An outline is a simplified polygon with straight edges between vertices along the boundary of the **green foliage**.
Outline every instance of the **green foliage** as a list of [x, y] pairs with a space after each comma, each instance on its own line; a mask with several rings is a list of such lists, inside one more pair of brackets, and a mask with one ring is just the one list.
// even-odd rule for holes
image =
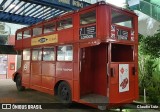
[[141, 35], [139, 35], [139, 78], [140, 94], [143, 94], [143, 90], [145, 87], [147, 95], [149, 98], [150, 102], [156, 103], [160, 103], [160, 58], [159, 60], [160, 52], [160, 33], [158, 33], [153, 36], [149, 36], [145, 37]]
[[152, 75], [153, 73], [152, 79], [151, 77], [151, 82], [152, 82], [147, 88], [149, 99], [151, 102], [156, 103], [160, 103], [160, 73], [159, 75], [160, 72], [157, 72], [156, 69], [157, 68], [159, 67], [156, 67], [153, 72]]
[[145, 54], [143, 55], [149, 55], [153, 57], [154, 58], [159, 58], [160, 56], [160, 32], [158, 33], [153, 36], [148, 36], [143, 38], [139, 37], [141, 38], [140, 42], [141, 41], [140, 43], [141, 45], [140, 44], [141, 48], [140, 50]]

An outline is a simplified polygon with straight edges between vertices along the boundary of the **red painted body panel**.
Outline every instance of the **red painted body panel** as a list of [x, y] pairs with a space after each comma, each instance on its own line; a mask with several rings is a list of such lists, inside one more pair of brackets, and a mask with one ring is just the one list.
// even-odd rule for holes
[[15, 49], [22, 49], [23, 47], [23, 40], [15, 40]]
[[28, 86], [30, 85], [30, 61], [23, 61], [22, 66], [22, 84], [24, 84]]
[[51, 77], [55, 77], [55, 63], [51, 62], [42, 62], [42, 75], [45, 76]]
[[53, 86], [55, 83], [55, 78], [50, 76], [42, 76], [42, 85], [40, 86], [53, 90], [54, 88], [54, 86]]
[[31, 62], [31, 85], [41, 86], [42, 75], [41, 72], [41, 62], [37, 62], [39, 61], [35, 62]]
[[65, 79], [70, 79], [70, 81], [73, 77], [73, 63], [71, 62], [56, 62], [56, 77], [57, 77]]
[[110, 78], [110, 103], [120, 103], [124, 101], [125, 99], [125, 101], [129, 101], [129, 103], [132, 99], [132, 102], [135, 98], [135, 93], [134, 95], [135, 91], [134, 93], [135, 89], [134, 91], [135, 85], [135, 80], [136, 74], [135, 76], [132, 72], [132, 67], [136, 67], [134, 65], [134, 63], [129, 63], [129, 91], [123, 92], [120, 93], [119, 90], [119, 86], [118, 88], [119, 84], [119, 77], [118, 73], [119, 75], [118, 71], [119, 67], [118, 68], [119, 63], [117, 64], [111, 64], [111, 68], [114, 68], [115, 70], [114, 76]]
[[31, 46], [30, 47], [31, 43], [31, 38], [25, 38], [27, 39], [23, 39], [23, 48], [30, 48]]
[[58, 41], [59, 42], [65, 42], [63, 43], [68, 42], [74, 41], [73, 40], [73, 35], [74, 33], [73, 28], [71, 28], [67, 29], [61, 30], [57, 32], [59, 36]]

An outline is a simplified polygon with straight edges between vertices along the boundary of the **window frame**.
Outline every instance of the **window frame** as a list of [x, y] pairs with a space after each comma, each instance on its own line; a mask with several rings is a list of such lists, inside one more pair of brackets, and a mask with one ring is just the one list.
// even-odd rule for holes
[[[85, 11], [79, 13], [79, 24], [80, 28], [88, 26], [96, 25], [97, 27], [96, 23], [97, 25], [97, 10], [98, 9], [95, 8]], [[95, 12], [95, 22], [94, 23], [82, 24], [81, 23], [81, 15], [88, 13], [90, 12]]]
[[[74, 46], [72, 44], [68, 44], [66, 45], [62, 45], [56, 46], [56, 61], [61, 62], [72, 62], [74, 59]], [[70, 46], [72, 47], [72, 60], [65, 60], [66, 52], [64, 54], [64, 60], [58, 60], [58, 47], [62, 47], [60, 46], [67, 46], [65, 47]]]
[[[114, 8], [110, 8], [110, 19], [111, 23], [109, 24], [113, 24], [117, 26], [123, 27], [129, 29], [135, 29], [134, 20], [135, 22], [134, 17], [134, 16], [124, 11], [118, 10]], [[112, 23], [112, 13], [113, 11], [127, 16], [132, 18], [131, 23], [131, 27], [124, 26], [114, 23]]]
[[[135, 60], [135, 45], [131, 44], [126, 44], [116, 43], [112, 43], [111, 45], [110, 58], [111, 63], [125, 63], [123, 62], [128, 63], [133, 63]], [[126, 46], [130, 46], [127, 48], [131, 47], [132, 53], [131, 57], [132, 55], [132, 60], [127, 61], [121, 60], [123, 61], [115, 61], [113, 57], [114, 57], [113, 52], [114, 47], [113, 49], [114, 45], [119, 46], [124, 46], [122, 47]], [[121, 50], [120, 48], [119, 52]], [[120, 54], [122, 54], [121, 52]], [[115, 53], [115, 50], [114, 51]], [[123, 55], [124, 55], [124, 54], [123, 53]]]
[[[22, 55], [22, 59], [23, 61], [30, 61], [31, 59], [31, 54], [32, 56], [31, 52], [32, 54], [31, 49], [23, 49]], [[25, 60], [24, 59], [24, 53], [23, 55], [24, 51], [25, 50], [29, 50], [30, 55], [28, 60], [25, 59]]]
[[[20, 31], [16, 33], [16, 40], [22, 40], [23, 38], [23, 31]], [[21, 39], [19, 39], [17, 38], [19, 33], [21, 33]]]
[[[43, 46], [42, 53], [42, 61], [48, 62], [53, 61], [53, 62], [56, 61], [56, 47], [54, 46], [45, 46], [44, 48]], [[43, 56], [44, 56], [43, 52], [44, 54], [44, 49], [46, 48], [53, 48], [54, 56], [53, 60], [44, 60]]]
[[[23, 39], [31, 38], [32, 36], [32, 29], [30, 27], [29, 29], [25, 29], [23, 32], [22, 37], [23, 35]], [[30, 37], [24, 38], [24, 32], [26, 31], [30, 31]]]
[[[31, 60], [33, 61], [42, 61], [42, 55], [43, 51], [41, 50], [44, 50], [40, 47], [35, 47], [37, 48], [32, 48], [31, 52], [32, 50], [31, 55]], [[33, 60], [33, 53], [34, 49], [40, 49], [41, 53], [41, 59], [39, 60], [39, 53], [36, 60]]]
[[[31, 28], [32, 30], [32, 37], [36, 37], [42, 35], [44, 31], [43, 32], [44, 26], [43, 24], [39, 24], [41, 25], [37, 25]], [[34, 29], [40, 27], [42, 28], [42, 30], [41, 34], [35, 35], [34, 34]]]
[[[43, 28], [42, 32], [43, 30], [42, 34], [46, 34], [54, 33], [55, 32], [57, 28], [56, 27], [57, 27], [56, 23], [58, 23], [56, 21], [53, 21], [49, 22], [43, 24]], [[43, 32], [45, 31], [45, 25], [48, 25], [49, 24], [56, 26], [52, 28], [54, 29], [51, 29], [54, 31], [50, 32], [45, 32], [47, 33]]]
[[[74, 20], [73, 16], [66, 16], [68, 17], [64, 17], [56, 21], [56, 31], [67, 30], [65, 29], [70, 29], [74, 27]], [[72, 23], [72, 27], [60, 29], [58, 30], [59, 26], [59, 22], [67, 19], [71, 19]]]

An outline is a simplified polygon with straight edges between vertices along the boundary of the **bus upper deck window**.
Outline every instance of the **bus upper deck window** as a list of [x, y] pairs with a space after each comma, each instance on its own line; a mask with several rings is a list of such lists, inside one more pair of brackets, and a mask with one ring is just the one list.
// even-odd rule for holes
[[41, 35], [42, 33], [42, 26], [38, 27], [33, 28], [33, 36]]
[[23, 60], [30, 60], [30, 49], [26, 49], [24, 50], [23, 51]]
[[60, 30], [69, 28], [73, 27], [72, 20], [72, 18], [66, 18], [68, 19], [64, 19], [57, 22], [57, 30]]
[[95, 11], [88, 12], [80, 15], [80, 25], [84, 25], [96, 23], [96, 11], [94, 10]]
[[130, 16], [121, 12], [120, 12], [113, 10], [112, 11], [112, 24], [116, 24], [121, 26], [130, 27], [128, 28], [133, 28], [132, 21], [133, 21], [133, 17]]
[[20, 33], [17, 33], [17, 38], [15, 39], [20, 40], [22, 39], [22, 32], [18, 32]]
[[26, 30], [25, 32], [24, 30], [23, 37], [23, 38], [27, 38], [31, 37], [31, 30]]
[[44, 25], [44, 33], [48, 33], [56, 31], [55, 30], [55, 23], [48, 23]]
[[40, 48], [34, 48], [32, 51], [32, 60], [36, 61], [36, 60], [40, 61], [42, 56], [42, 49]]

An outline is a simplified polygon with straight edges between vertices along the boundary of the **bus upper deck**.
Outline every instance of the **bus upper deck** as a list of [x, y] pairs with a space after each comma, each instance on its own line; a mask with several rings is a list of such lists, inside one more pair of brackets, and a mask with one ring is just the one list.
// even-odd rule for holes
[[38, 45], [51, 44], [69, 43], [76, 42], [83, 42], [92, 41], [93, 44], [99, 43], [99, 41], [112, 41], [128, 43], [137, 43], [138, 25], [136, 24], [138, 20], [136, 14], [130, 11], [122, 9], [123, 8], [118, 8], [109, 4], [104, 4], [104, 2], [100, 2], [98, 3], [79, 10], [48, 20], [17, 30], [16, 35], [16, 43], [15, 48], [20, 50], [21, 49], [33, 47]]

